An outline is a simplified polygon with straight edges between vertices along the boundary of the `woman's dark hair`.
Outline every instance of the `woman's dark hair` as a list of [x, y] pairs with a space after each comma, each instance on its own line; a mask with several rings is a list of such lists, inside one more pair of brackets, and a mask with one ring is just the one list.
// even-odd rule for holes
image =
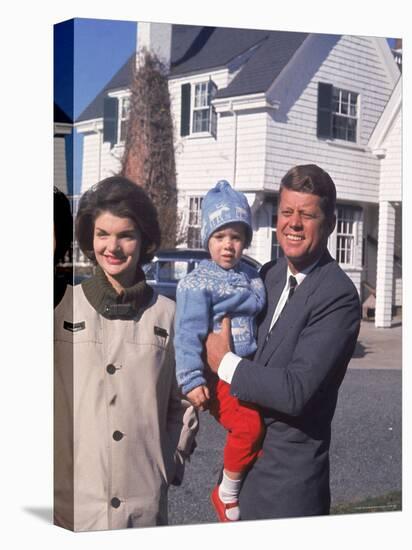
[[56, 187], [54, 187], [53, 216], [55, 241], [54, 264], [55, 265], [59, 262], [64, 260], [65, 255], [70, 248], [73, 237], [73, 220], [69, 201], [65, 194]]
[[139, 261], [140, 265], [149, 262], [160, 245], [161, 237], [156, 208], [144, 190], [127, 178], [120, 176], [114, 176], [105, 179], [96, 184], [83, 194], [80, 200], [76, 221], [76, 235], [80, 248], [89, 259], [95, 261], [93, 246], [94, 225], [97, 217], [102, 213], [107, 211], [116, 216], [123, 218], [130, 218], [141, 232], [142, 246]]
[[320, 197], [320, 205], [327, 219], [332, 220], [335, 212], [336, 204], [336, 188], [332, 179], [328, 173], [318, 166], [314, 164], [308, 164], [306, 165], [299, 165], [290, 169], [281, 180], [279, 195], [281, 194], [283, 188], [299, 192], [302, 192], [316, 195]]

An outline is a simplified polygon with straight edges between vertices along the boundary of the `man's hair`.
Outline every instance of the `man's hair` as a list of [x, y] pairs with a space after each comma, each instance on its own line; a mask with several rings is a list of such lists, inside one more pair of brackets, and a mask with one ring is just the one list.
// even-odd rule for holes
[[65, 194], [56, 187], [54, 187], [53, 214], [55, 244], [54, 261], [54, 265], [64, 260], [65, 255], [70, 248], [73, 236], [73, 220], [69, 201]]
[[105, 211], [122, 218], [130, 218], [140, 231], [142, 239], [142, 246], [139, 261], [140, 265], [149, 262], [160, 245], [161, 236], [156, 209], [148, 195], [141, 187], [125, 177], [119, 176], [113, 176], [99, 182], [84, 193], [80, 200], [76, 221], [76, 235], [81, 249], [88, 258], [95, 262], [95, 255], [93, 249], [93, 242], [95, 219]]
[[320, 206], [327, 219], [331, 220], [334, 216], [336, 204], [336, 188], [332, 179], [328, 173], [318, 166], [314, 164], [308, 164], [306, 165], [299, 165], [292, 168], [285, 174], [281, 181], [279, 192], [279, 197], [283, 188], [299, 192], [313, 194], [320, 197]]

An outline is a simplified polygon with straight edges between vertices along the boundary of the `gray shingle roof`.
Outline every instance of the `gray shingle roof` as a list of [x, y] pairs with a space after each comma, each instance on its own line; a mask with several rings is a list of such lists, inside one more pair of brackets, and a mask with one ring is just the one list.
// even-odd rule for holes
[[[218, 90], [217, 97], [228, 97], [266, 91], [287, 64], [308, 35], [307, 33], [230, 28], [183, 25], [173, 25], [170, 77], [178, 77], [193, 73], [228, 67], [241, 69], [231, 82], [227, 88]], [[83, 121], [101, 117], [103, 113], [103, 100], [108, 91], [126, 87], [131, 83], [135, 58], [134, 53], [86, 109], [82, 112], [76, 121]]]
[[308, 35], [307, 33], [288, 32], [272, 31], [254, 52], [247, 61], [242, 69], [233, 80], [228, 87], [218, 91], [217, 97], [228, 97], [263, 92], [267, 90], [291, 59]]
[[172, 41], [171, 76], [180, 76], [188, 73], [226, 66], [235, 58], [248, 50], [267, 36], [269, 31], [243, 29], [219, 27], [197, 27], [182, 25], [173, 25]]
[[129, 58], [95, 98], [77, 118], [76, 122], [95, 119], [103, 116], [103, 106], [104, 98], [109, 90], [121, 89], [126, 88], [131, 84], [135, 62], [135, 54], [132, 54]]

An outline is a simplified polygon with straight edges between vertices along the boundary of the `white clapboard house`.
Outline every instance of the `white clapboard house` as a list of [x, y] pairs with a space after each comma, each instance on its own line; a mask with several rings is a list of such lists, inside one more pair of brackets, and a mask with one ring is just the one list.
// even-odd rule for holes
[[[263, 263], [281, 253], [277, 243], [275, 225], [279, 181], [289, 168], [297, 164], [316, 163], [330, 173], [337, 187], [338, 199], [336, 228], [328, 243], [330, 251], [354, 282], [363, 300], [376, 309], [375, 322], [377, 326], [390, 326], [393, 309], [401, 304], [401, 72], [386, 39], [367, 36], [336, 35], [145, 23], [138, 23], [138, 49], [144, 46], [155, 51], [167, 66], [174, 124], [179, 208], [183, 215], [185, 246], [199, 247], [202, 196], [220, 179], [227, 179], [234, 187], [247, 195], [253, 213], [254, 239], [248, 253]], [[77, 130], [84, 135], [82, 192], [102, 178], [118, 171], [127, 126], [129, 87], [136, 57], [132, 56], [76, 121]]]

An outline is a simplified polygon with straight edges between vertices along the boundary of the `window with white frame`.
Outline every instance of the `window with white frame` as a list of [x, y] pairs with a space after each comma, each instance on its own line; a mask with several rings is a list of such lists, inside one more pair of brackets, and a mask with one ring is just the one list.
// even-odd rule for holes
[[357, 142], [359, 110], [359, 94], [354, 92], [336, 87], [330, 84], [318, 82], [318, 105], [317, 134], [319, 138], [334, 139], [339, 139], [353, 142]]
[[211, 79], [200, 83], [191, 83], [183, 84], [181, 88], [181, 136], [200, 134], [210, 134], [216, 137], [217, 125], [217, 114], [211, 102], [215, 96], [217, 91], [217, 87]]
[[191, 196], [193, 197], [189, 197], [189, 216], [188, 221], [187, 244], [188, 248], [202, 248], [201, 237], [201, 210], [203, 199], [202, 197]]
[[124, 143], [126, 139], [127, 126], [127, 122], [129, 117], [130, 111], [130, 100], [129, 96], [119, 97], [118, 118], [118, 143]]
[[334, 138], [341, 139], [348, 141], [356, 142], [357, 131], [358, 101], [358, 94], [349, 91], [336, 88], [333, 88], [332, 115], [332, 133]]
[[336, 242], [336, 259], [339, 264], [344, 265], [354, 265], [354, 253], [355, 249], [357, 222], [356, 209], [350, 206], [337, 206], [337, 219]]
[[212, 129], [213, 119], [216, 118], [216, 114], [212, 105], [211, 102], [216, 92], [216, 86], [210, 81], [206, 82], [200, 83], [194, 86], [194, 100], [192, 120], [192, 133], [205, 132], [213, 133]]
[[130, 114], [130, 95], [118, 95], [116, 96], [108, 96], [104, 98], [104, 113], [103, 136], [103, 142], [110, 142], [110, 146], [121, 145], [125, 143], [127, 132], [127, 125]]

